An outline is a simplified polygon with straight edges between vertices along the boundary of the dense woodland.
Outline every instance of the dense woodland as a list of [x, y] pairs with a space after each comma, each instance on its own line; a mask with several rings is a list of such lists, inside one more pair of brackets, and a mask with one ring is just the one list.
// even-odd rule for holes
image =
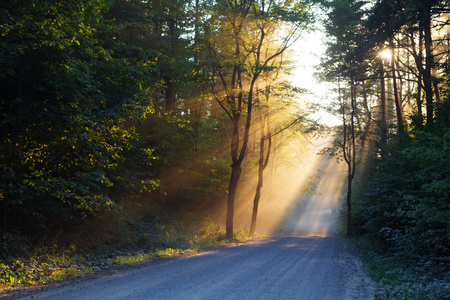
[[[340, 0], [305, 1], [245, 0], [91, 0], [41, 1], [7, 0], [0, 3], [0, 203], [2, 243], [0, 257], [12, 256], [11, 239], [22, 239], [30, 243], [39, 243], [60, 236], [78, 226], [133, 211], [132, 207], [146, 210], [159, 206], [172, 211], [194, 212], [209, 215], [219, 207], [223, 213], [218, 219], [226, 229], [226, 237], [232, 240], [235, 202], [244, 186], [251, 189], [250, 232], [254, 234], [263, 183], [274, 179], [278, 164], [289, 164], [289, 159], [302, 155], [300, 145], [289, 149], [297, 152], [293, 157], [282, 150], [287, 138], [305, 144], [304, 133], [312, 130], [320, 134], [323, 129], [307, 120], [310, 107], [300, 100], [301, 90], [286, 81], [292, 68], [290, 52], [301, 35], [320, 26], [326, 33], [327, 52], [316, 76], [332, 85], [327, 109], [341, 120], [341, 125], [333, 128], [333, 141], [321, 154], [335, 156], [347, 166], [347, 180], [342, 199], [347, 235], [367, 235], [378, 250], [421, 266], [439, 277], [449, 275], [450, 246], [450, 7], [447, 0], [388, 0], [366, 1]], [[255, 179], [251, 185], [247, 181], [251, 171]]]
[[[387, 1], [376, 1], [372, 7], [363, 1], [334, 1], [325, 4], [329, 11], [325, 26], [329, 37], [327, 57], [322, 64], [324, 77], [335, 82], [337, 97], [331, 109], [341, 117], [342, 125], [337, 130], [333, 145], [326, 150], [341, 157], [348, 167], [346, 202], [347, 233], [366, 233], [377, 241], [377, 246], [391, 254], [402, 254], [408, 261], [425, 265], [437, 272], [448, 274], [450, 254], [450, 214], [449, 107], [449, 86], [450, 30], [448, 1]], [[353, 190], [358, 193], [355, 198], [352, 194]]]
[[[300, 91], [285, 80], [290, 64], [286, 51], [311, 24], [312, 16], [306, 3], [291, 1], [86, 1], [3, 1], [1, 5], [1, 138], [1, 200], [2, 232], [10, 236], [17, 233], [33, 238], [58, 234], [89, 219], [124, 213], [124, 207], [155, 205], [174, 211], [195, 211], [199, 206], [204, 214], [227, 203], [227, 237], [233, 238], [234, 199], [244, 160], [250, 161], [260, 152], [266, 162], [260, 164], [260, 175], [267, 165], [271, 151], [278, 148], [277, 139], [285, 129], [302, 119], [307, 109], [294, 108], [297, 104], [287, 105]], [[284, 114], [276, 113], [283, 110], [291, 110]], [[249, 148], [254, 155], [247, 155]]]

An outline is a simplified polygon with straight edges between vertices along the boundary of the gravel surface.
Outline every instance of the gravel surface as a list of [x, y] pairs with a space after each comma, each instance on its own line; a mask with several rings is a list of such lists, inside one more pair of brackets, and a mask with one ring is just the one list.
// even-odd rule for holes
[[318, 192], [299, 201], [298, 207], [291, 207], [291, 219], [284, 228], [290, 228], [290, 230], [265, 239], [225, 247], [196, 254], [191, 254], [168, 259], [160, 259], [124, 268], [119, 268], [90, 275], [77, 279], [38, 288], [30, 288], [16, 294], [5, 296], [11, 299], [177, 299], [315, 299], [319, 300], [360, 299], [373, 299], [375, 284], [366, 274], [351, 242], [333, 229], [336, 212], [338, 192], [344, 180], [338, 180], [336, 174], [342, 173], [328, 168], [319, 184]]
[[336, 234], [325, 237], [309, 236], [298, 236], [290, 234], [282, 234], [274, 237], [183, 257], [155, 261], [128, 268], [121, 268], [98, 275], [38, 289], [23, 292], [9, 298], [14, 299], [322, 299], [370, 299], [374, 285], [364, 273], [361, 262], [355, 255], [354, 249], [347, 239]]

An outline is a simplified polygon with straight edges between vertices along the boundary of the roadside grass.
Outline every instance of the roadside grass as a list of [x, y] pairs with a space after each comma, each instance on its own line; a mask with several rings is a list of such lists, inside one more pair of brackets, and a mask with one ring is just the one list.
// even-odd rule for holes
[[[442, 274], [437, 271], [433, 272], [425, 266], [419, 266], [410, 259], [408, 259], [408, 253], [398, 253], [394, 255], [377, 251], [380, 248], [374, 240], [364, 235], [355, 235], [352, 239], [368, 267], [369, 275], [377, 284], [374, 296], [376, 300], [441, 300], [450, 299], [450, 274]], [[346, 213], [343, 207], [340, 208], [336, 225], [341, 233], [346, 234], [346, 228], [345, 221]]]
[[[21, 254], [9, 255], [0, 259], [0, 294], [21, 290], [25, 287], [59, 281], [80, 276], [114, 267], [128, 265], [150, 260], [170, 257], [197, 252], [236, 242], [242, 242], [261, 237], [257, 235], [252, 237], [248, 236], [246, 229], [242, 228], [236, 230], [233, 241], [226, 240], [223, 228], [208, 218], [196, 218], [189, 214], [181, 216], [165, 216], [161, 218], [161, 214], [153, 213], [145, 214], [139, 219], [128, 217], [121, 217], [109, 222], [108, 229], [92, 228], [90, 234], [82, 230], [76, 236], [70, 235], [58, 241], [64, 246], [51, 245], [39, 246], [31, 250], [24, 246], [25, 251], [16, 251]], [[15, 236], [7, 238], [3, 237], [3, 241], [14, 239]], [[21, 240], [18, 236], [16, 240]]]
[[385, 299], [406, 300], [420, 300], [424, 299], [435, 300], [439, 300], [450, 299], [450, 282], [448, 276], [443, 276], [439, 277], [422, 267], [414, 264], [409, 264], [407, 258], [396, 255], [389, 256], [386, 254], [380, 254], [373, 250], [376, 248], [371, 241], [363, 237], [359, 237], [354, 240], [369, 268], [369, 272], [371, 277], [378, 285], [375, 296], [377, 300]]

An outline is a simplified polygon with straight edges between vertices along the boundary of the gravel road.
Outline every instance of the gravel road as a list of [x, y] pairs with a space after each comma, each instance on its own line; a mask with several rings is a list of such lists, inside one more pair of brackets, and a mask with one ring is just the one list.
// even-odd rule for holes
[[319, 184], [319, 192], [300, 201], [298, 207], [291, 207], [291, 221], [284, 227], [289, 229], [270, 238], [229, 246], [196, 254], [190, 254], [174, 258], [155, 260], [129, 267], [111, 270], [62, 283], [54, 284], [45, 287], [29, 289], [14, 295], [5, 296], [11, 299], [182, 299], [297, 299], [304, 300], [373, 299], [374, 283], [368, 278], [351, 242], [333, 229], [337, 202], [336, 189], [340, 187], [336, 182], [336, 172], [327, 171]]
[[128, 268], [121, 268], [97, 275], [22, 293], [11, 297], [13, 299], [223, 299], [370, 299], [373, 288], [373, 284], [363, 272], [362, 264], [355, 255], [352, 245], [344, 238], [338, 235], [323, 237], [307, 237], [285, 234], [265, 239], [182, 257], [155, 261]]

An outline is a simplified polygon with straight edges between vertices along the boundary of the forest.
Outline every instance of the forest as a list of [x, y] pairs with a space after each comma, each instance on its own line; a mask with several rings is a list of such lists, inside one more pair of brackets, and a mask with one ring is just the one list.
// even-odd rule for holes
[[[82, 259], [87, 271], [101, 268], [85, 258], [94, 253], [107, 252], [106, 259], [132, 253], [149, 258], [162, 249], [200, 248], [277, 231], [281, 213], [267, 221], [262, 204], [272, 200], [269, 211], [287, 210], [290, 204], [277, 200], [273, 190], [287, 198], [286, 180], [303, 182], [313, 194], [313, 180], [298, 166], [316, 156], [322, 160], [335, 159], [345, 166], [346, 182], [341, 192], [340, 217], [342, 232], [361, 243], [376, 266], [390, 256], [400, 267], [425, 277], [419, 285], [415, 276], [398, 295], [408, 295], [408, 288], [425, 291], [429, 299], [438, 299], [450, 291], [450, 21], [450, 4], [448, 0], [66, 0], [3, 0], [0, 4], [0, 235], [0, 288], [50, 281], [50, 275], [43, 275], [43, 264], [54, 275], [56, 266], [49, 267], [51, 258]], [[307, 101], [308, 87], [293, 84], [296, 48], [304, 35], [317, 30], [325, 32], [326, 51], [313, 76], [332, 87], [320, 107]], [[311, 116], [323, 109], [340, 120], [338, 126], [323, 125]], [[330, 141], [326, 147], [312, 150], [310, 141], [319, 136]], [[371, 269], [377, 281], [386, 280], [385, 268]], [[82, 273], [58, 267], [58, 277]], [[151, 250], [148, 257], [142, 249]]]

